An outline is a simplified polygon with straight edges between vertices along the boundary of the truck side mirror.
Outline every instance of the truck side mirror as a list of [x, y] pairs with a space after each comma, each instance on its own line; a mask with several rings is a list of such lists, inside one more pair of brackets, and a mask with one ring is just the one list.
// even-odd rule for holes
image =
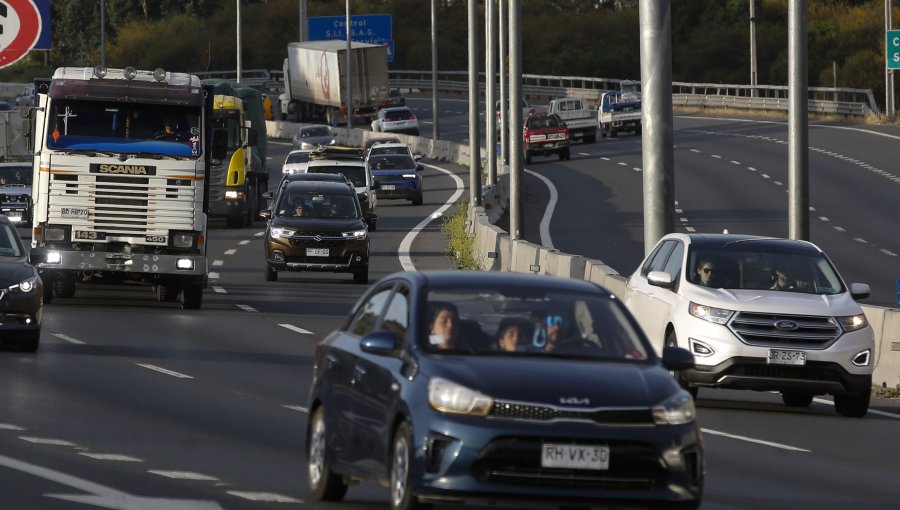
[[215, 128], [212, 130], [211, 151], [211, 158], [217, 160], [223, 160], [227, 154], [227, 130], [220, 128]]
[[258, 134], [256, 128], [246, 128], [248, 132], [247, 135], [247, 146], [258, 146]]

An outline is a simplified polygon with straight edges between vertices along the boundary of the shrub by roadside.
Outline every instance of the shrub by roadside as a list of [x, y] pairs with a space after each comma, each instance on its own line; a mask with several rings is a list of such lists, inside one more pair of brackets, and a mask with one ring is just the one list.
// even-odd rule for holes
[[474, 243], [473, 237], [468, 233], [466, 224], [467, 220], [468, 202], [461, 202], [455, 206], [450, 215], [446, 216], [441, 228], [444, 233], [448, 238], [449, 242], [448, 249], [449, 255], [454, 261], [458, 269], [465, 270], [480, 270], [480, 266], [475, 256]]

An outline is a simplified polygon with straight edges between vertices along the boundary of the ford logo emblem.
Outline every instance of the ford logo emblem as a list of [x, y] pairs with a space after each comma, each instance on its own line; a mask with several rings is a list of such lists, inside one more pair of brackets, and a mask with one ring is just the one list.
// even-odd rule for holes
[[797, 331], [800, 327], [798, 323], [794, 321], [790, 320], [778, 320], [774, 325], [776, 329], [783, 331]]

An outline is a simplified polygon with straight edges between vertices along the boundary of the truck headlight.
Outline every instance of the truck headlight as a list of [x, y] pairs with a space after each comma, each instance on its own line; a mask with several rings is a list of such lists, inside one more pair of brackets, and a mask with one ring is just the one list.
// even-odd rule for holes
[[296, 231], [292, 229], [282, 227], [278, 227], [272, 226], [270, 232], [272, 238], [289, 238], [293, 236]]
[[231, 200], [240, 200], [244, 199], [244, 192], [237, 190], [226, 190], [225, 194], [225, 198]]
[[48, 227], [44, 229], [44, 239], [47, 241], [64, 241], [66, 236], [66, 230], [61, 227]]
[[691, 315], [710, 322], [718, 324], [726, 324], [734, 312], [730, 310], [712, 307], [691, 302], [689, 306], [689, 311]]
[[174, 234], [172, 237], [172, 242], [174, 247], [179, 248], [189, 248], [193, 247], [194, 243], [194, 238], [193, 234]]
[[465, 414], [477, 416], [486, 416], [490, 411], [493, 405], [494, 399], [479, 392], [453, 382], [440, 378], [433, 378], [429, 381], [428, 392], [428, 399], [431, 406], [437, 411], [454, 414]]

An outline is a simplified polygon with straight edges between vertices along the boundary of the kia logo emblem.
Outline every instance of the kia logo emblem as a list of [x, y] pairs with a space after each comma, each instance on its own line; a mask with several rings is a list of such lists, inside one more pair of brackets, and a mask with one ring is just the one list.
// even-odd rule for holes
[[798, 330], [800, 326], [797, 322], [790, 320], [781, 320], [774, 323], [775, 328], [782, 331], [793, 331]]

